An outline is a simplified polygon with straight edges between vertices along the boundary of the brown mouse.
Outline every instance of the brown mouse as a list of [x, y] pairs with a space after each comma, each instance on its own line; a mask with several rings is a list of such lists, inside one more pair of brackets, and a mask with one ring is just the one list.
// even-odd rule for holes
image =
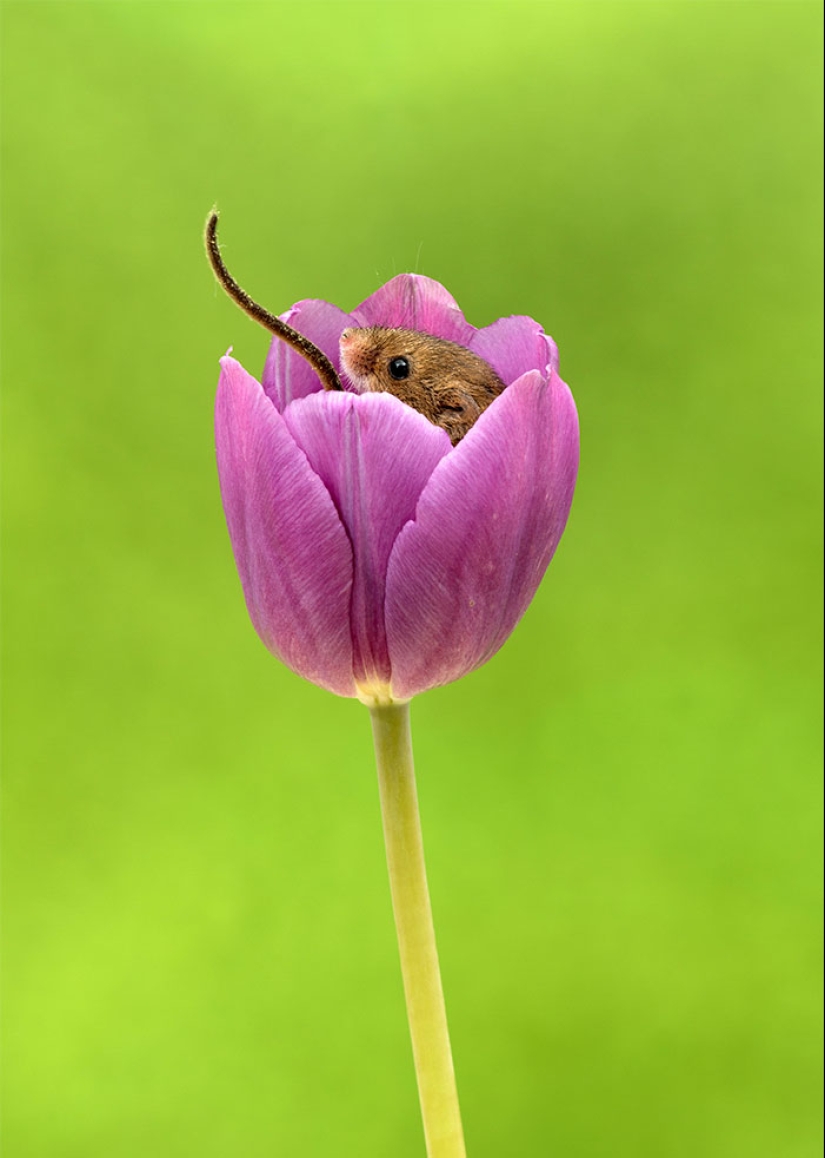
[[342, 366], [349, 378], [363, 391], [389, 392], [424, 415], [427, 419], [447, 432], [454, 446], [461, 440], [485, 408], [505, 389], [505, 385], [486, 361], [455, 343], [412, 330], [370, 327], [344, 329], [340, 339]]

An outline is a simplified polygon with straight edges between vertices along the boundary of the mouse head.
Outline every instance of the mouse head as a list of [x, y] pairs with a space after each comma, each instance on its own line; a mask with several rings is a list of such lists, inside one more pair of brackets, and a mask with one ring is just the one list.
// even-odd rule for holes
[[413, 330], [371, 327], [344, 329], [340, 339], [341, 364], [348, 377], [361, 391], [388, 392], [420, 412], [430, 421], [446, 430], [454, 445], [464, 436], [480, 414], [505, 387], [488, 363], [462, 346]]

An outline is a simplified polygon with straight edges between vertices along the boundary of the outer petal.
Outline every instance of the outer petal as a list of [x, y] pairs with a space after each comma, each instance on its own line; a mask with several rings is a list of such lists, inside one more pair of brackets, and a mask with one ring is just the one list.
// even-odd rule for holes
[[324, 392], [292, 405], [283, 417], [295, 440], [304, 450], [314, 471], [324, 481], [350, 537], [355, 563], [351, 618], [355, 680], [363, 689], [389, 685], [390, 669], [384, 620], [385, 589], [388, 558], [400, 529], [413, 517], [420, 495], [438, 463], [451, 449], [447, 434], [391, 395], [383, 393], [362, 395]]
[[380, 326], [392, 328], [406, 328], [420, 331], [467, 346], [476, 331], [465, 319], [456, 302], [444, 287], [432, 279], [417, 274], [400, 274], [385, 284], [351, 313], [358, 326]]
[[[281, 414], [292, 401], [323, 389], [320, 379], [306, 360], [281, 339], [274, 337], [271, 342], [262, 377], [263, 388]], [[324, 301], [311, 299], [298, 302], [280, 318], [309, 339], [325, 353], [340, 374], [339, 337], [345, 328], [356, 324], [352, 318], [337, 307]]]
[[264, 644], [290, 668], [311, 681], [341, 695], [355, 696], [349, 611], [353, 575], [352, 548], [328, 492], [309, 464], [260, 384], [232, 357], [223, 357], [216, 407], [216, 441], [221, 492], [234, 554], [251, 619]]
[[555, 343], [533, 319], [523, 316], [513, 316], [500, 319], [491, 325], [476, 332], [468, 347], [491, 365], [505, 384], [512, 383], [523, 374], [531, 370], [538, 370], [546, 379], [552, 370], [558, 371], [558, 351]]
[[399, 534], [387, 573], [386, 620], [394, 697], [405, 698], [462, 676], [486, 661], [505, 641], [530, 602], [561, 537], [571, 505], [578, 463], [578, 421], [571, 393], [555, 372], [547, 382], [535, 370], [516, 381], [487, 409], [460, 444], [436, 468], [419, 501], [415, 519]]

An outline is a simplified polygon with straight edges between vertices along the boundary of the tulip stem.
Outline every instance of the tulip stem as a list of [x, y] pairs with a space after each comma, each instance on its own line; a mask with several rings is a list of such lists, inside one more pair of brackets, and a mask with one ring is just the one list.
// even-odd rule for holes
[[378, 773], [383, 824], [392, 899], [428, 1158], [466, 1158], [426, 874], [414, 771], [408, 703], [370, 707]]

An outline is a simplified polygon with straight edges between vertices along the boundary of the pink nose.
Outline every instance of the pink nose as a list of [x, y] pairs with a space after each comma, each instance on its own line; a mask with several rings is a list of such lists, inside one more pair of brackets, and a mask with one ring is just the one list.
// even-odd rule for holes
[[340, 343], [344, 344], [350, 341], [353, 335], [354, 331], [352, 328], [346, 328], [342, 333], [340, 337]]

